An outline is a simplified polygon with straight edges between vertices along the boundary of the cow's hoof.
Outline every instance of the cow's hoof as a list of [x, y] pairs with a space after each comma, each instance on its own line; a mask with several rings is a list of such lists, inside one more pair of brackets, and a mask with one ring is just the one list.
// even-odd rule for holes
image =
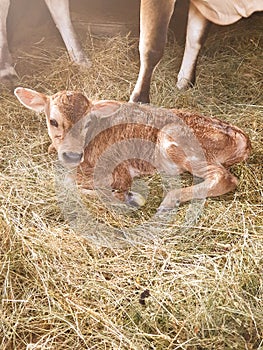
[[194, 84], [195, 83], [185, 78], [181, 78], [179, 79], [178, 80], [176, 86], [178, 90], [183, 91], [185, 91], [191, 88], [193, 88]]
[[16, 73], [11, 73], [6, 75], [0, 76], [0, 89], [2, 90], [6, 89], [12, 91], [13, 91], [16, 84], [18, 80], [18, 77]]
[[141, 93], [133, 92], [130, 97], [129, 102], [134, 103], [136, 103], [149, 104], [150, 102], [149, 94], [145, 94]]
[[141, 194], [134, 192], [131, 191], [126, 194], [125, 195], [125, 200], [127, 204], [133, 207], [141, 207], [145, 205], [146, 201], [144, 197]]
[[74, 60], [77, 65], [81, 67], [86, 69], [87, 67], [88, 69], [92, 67], [92, 62], [88, 57], [84, 56], [85, 57], [82, 57], [78, 59], [76, 59]]

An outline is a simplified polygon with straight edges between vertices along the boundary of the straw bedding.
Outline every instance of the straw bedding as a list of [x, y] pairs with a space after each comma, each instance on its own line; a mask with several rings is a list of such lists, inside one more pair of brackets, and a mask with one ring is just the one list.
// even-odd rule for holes
[[[237, 191], [221, 197], [181, 206], [175, 213], [164, 220], [155, 221], [153, 214], [162, 193], [162, 182], [158, 176], [144, 180], [149, 186], [151, 195], [145, 209], [133, 212], [106, 206], [96, 198], [77, 198], [89, 220], [72, 225], [58, 199], [56, 155], [47, 155], [49, 142], [44, 117], [24, 109], [8, 90], [2, 90], [0, 107], [1, 143], [0, 275], [1, 297], [0, 322], [0, 348], [4, 350], [15, 349], [146, 349], [263, 349], [263, 303], [262, 169], [262, 113], [263, 109], [262, 88], [262, 16], [254, 17], [227, 29], [221, 29], [211, 33], [199, 61], [197, 87], [187, 92], [176, 92], [175, 81], [182, 52], [171, 36], [163, 59], [155, 71], [151, 94], [152, 104], [167, 107], [174, 106], [216, 116], [243, 128], [251, 138], [253, 152], [246, 163], [235, 165], [232, 170], [240, 180]], [[93, 62], [92, 70], [81, 70], [70, 63], [63, 48], [52, 50], [40, 44], [14, 52], [20, 76], [19, 85], [50, 93], [65, 89], [77, 89], [94, 99], [108, 99], [127, 100], [135, 82], [138, 69], [137, 41], [128, 36], [103, 39], [90, 38], [85, 47]], [[103, 235], [112, 235], [110, 239], [114, 242], [115, 236], [122, 228], [131, 242], [136, 237], [143, 237], [143, 244], [133, 244], [123, 247], [96, 245]], [[73, 188], [69, 202], [72, 206], [76, 192]], [[189, 183], [188, 176], [179, 179], [181, 184]], [[199, 219], [193, 215], [199, 211]]]

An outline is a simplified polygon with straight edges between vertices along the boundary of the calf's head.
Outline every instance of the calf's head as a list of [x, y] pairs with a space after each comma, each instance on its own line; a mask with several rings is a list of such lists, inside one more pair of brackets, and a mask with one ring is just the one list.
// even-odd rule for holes
[[[83, 130], [83, 122], [85, 122], [85, 116], [88, 115], [91, 109], [91, 103], [81, 92], [65, 91], [59, 92], [51, 96], [46, 95], [30, 89], [19, 87], [14, 90], [14, 92], [19, 101], [26, 107], [36, 112], [45, 112], [46, 118], [48, 133], [52, 141], [52, 145], [58, 152], [60, 160], [65, 164], [73, 167], [78, 165], [81, 161], [83, 157], [83, 142], [80, 131]], [[77, 134], [79, 137], [70, 137], [70, 133]], [[69, 138], [75, 144], [71, 144], [67, 147], [69, 143]], [[63, 152], [60, 151], [63, 145]], [[67, 141], [65, 142], [66, 137]]]

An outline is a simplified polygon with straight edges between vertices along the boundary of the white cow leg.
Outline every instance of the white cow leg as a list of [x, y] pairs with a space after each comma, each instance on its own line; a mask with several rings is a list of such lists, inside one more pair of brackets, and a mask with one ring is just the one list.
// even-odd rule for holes
[[208, 20], [198, 11], [194, 5], [193, 6], [190, 1], [188, 20], [186, 39], [185, 49], [183, 58], [180, 70], [178, 74], [177, 87], [179, 90], [186, 89], [194, 85], [195, 81], [196, 71], [196, 66], [199, 53], [205, 38], [206, 30], [208, 26]]
[[70, 56], [73, 61], [78, 64], [86, 67], [90, 67], [91, 63], [85, 54], [83, 50], [81, 45], [78, 40], [71, 21], [69, 9], [69, 0], [45, 0], [45, 1], [55, 23], [61, 35]]
[[174, 9], [175, 0], [141, 0], [140, 17], [140, 41], [139, 45], [140, 59], [140, 69], [138, 78], [134, 89], [130, 98], [130, 102], [138, 102], [149, 103], [149, 96], [151, 79], [154, 68], [160, 60], [163, 55], [166, 39], [168, 26]]
[[12, 60], [10, 52], [8, 47], [7, 38], [6, 22], [9, 8], [10, 2], [9, 0], [1, 0], [0, 3], [1, 7], [0, 22], [0, 82], [7, 84], [8, 82], [12, 82], [13, 78], [17, 78], [17, 74], [13, 66], [12, 65]]

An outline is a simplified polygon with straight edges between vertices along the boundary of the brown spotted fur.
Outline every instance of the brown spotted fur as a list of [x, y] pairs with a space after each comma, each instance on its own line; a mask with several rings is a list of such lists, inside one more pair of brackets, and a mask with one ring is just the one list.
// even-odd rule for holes
[[[123, 141], [138, 139], [153, 145], [148, 152], [146, 146], [139, 151], [147, 157], [129, 158], [130, 146], [121, 146], [120, 150], [126, 152], [127, 158], [117, 163], [111, 172], [107, 168], [103, 170], [102, 178], [107, 178], [115, 196], [131, 204], [136, 204], [139, 200], [137, 195], [130, 192], [133, 177], [152, 174], [157, 170], [174, 176], [186, 171], [204, 180], [195, 185], [179, 189], [170, 190], [165, 197], [159, 209], [164, 210], [170, 209], [178, 204], [192, 199], [218, 196], [233, 190], [237, 186], [238, 180], [227, 168], [232, 165], [244, 160], [249, 156], [251, 145], [249, 139], [242, 130], [235, 126], [217, 119], [175, 109], [171, 110], [115, 101], [89, 101], [82, 93], [63, 91], [49, 97], [29, 89], [17, 88], [15, 93], [18, 98], [26, 107], [39, 111], [39, 101], [42, 101], [42, 110], [46, 113], [49, 135], [62, 163], [69, 168], [77, 168], [77, 180], [83, 188], [94, 189], [94, 175], [101, 158], [110, 146], [114, 146]], [[58, 127], [50, 126], [50, 121], [56, 119]], [[38, 102], [37, 109], [34, 105], [34, 100]]]

